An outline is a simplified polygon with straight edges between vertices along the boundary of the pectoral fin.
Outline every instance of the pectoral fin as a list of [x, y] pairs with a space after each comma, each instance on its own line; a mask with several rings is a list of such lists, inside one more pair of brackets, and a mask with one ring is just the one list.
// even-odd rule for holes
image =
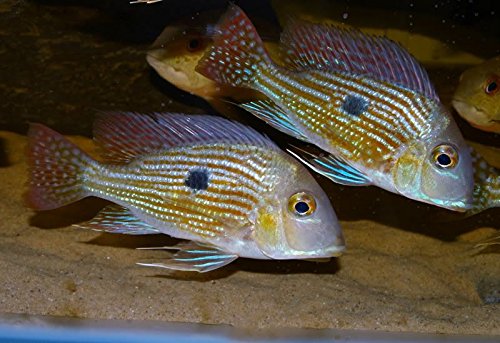
[[275, 128], [287, 134], [304, 141], [308, 141], [308, 139], [297, 127], [283, 110], [271, 100], [260, 100], [241, 104], [240, 107], [246, 110]]
[[194, 271], [202, 273], [214, 270], [223, 267], [238, 258], [238, 255], [228, 253], [210, 245], [206, 245], [193, 242], [189, 242], [171, 247], [139, 248], [140, 249], [151, 249], [158, 250], [162, 249], [169, 250], [178, 250], [172, 257], [161, 263], [138, 263], [139, 265], [151, 267], [156, 267], [174, 270], [185, 271]]
[[79, 224], [73, 226], [78, 228], [89, 229], [96, 231], [102, 231], [112, 233], [116, 233], [134, 235], [157, 234], [161, 233], [159, 230], [141, 221], [131, 212], [126, 208], [115, 204], [107, 206], [102, 210], [92, 219], [90, 221]]
[[298, 152], [287, 149], [290, 154], [316, 172], [326, 177], [339, 184], [350, 186], [364, 186], [371, 185], [372, 181], [364, 174], [351, 166], [346, 162], [339, 158], [332, 155], [318, 156], [310, 153], [298, 148], [295, 148]]

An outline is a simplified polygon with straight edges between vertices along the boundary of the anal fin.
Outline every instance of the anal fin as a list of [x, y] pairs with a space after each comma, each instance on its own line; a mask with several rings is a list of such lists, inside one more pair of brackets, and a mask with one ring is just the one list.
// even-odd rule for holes
[[94, 218], [87, 222], [80, 224], [72, 225], [78, 228], [88, 229], [96, 231], [102, 231], [112, 233], [116, 233], [132, 235], [157, 234], [162, 233], [157, 229], [141, 221], [130, 212], [127, 208], [115, 204], [104, 207]]
[[336, 183], [348, 186], [367, 186], [372, 184], [372, 181], [364, 174], [351, 166], [346, 162], [335, 156], [330, 154], [323, 156], [316, 155], [295, 147], [298, 152], [287, 149], [287, 151], [301, 162], [316, 172], [330, 179]]
[[228, 253], [212, 246], [193, 242], [187, 242], [170, 247], [138, 248], [142, 250], [179, 250], [171, 257], [161, 263], [137, 263], [138, 265], [163, 268], [172, 270], [185, 271], [208, 272], [222, 267], [232, 262], [238, 258], [238, 255]]

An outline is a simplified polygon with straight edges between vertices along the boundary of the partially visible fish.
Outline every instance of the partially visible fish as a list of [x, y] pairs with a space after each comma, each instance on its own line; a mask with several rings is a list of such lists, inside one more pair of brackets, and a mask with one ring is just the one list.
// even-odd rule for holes
[[302, 160], [316, 171], [339, 183], [347, 185], [374, 185], [410, 198], [454, 210], [463, 211], [471, 207], [473, 188], [472, 164], [469, 149], [455, 123], [440, 101], [425, 71], [411, 55], [397, 44], [385, 38], [367, 36], [355, 30], [291, 21], [282, 36], [281, 43], [288, 57], [288, 68], [283, 68], [273, 63], [252, 23], [239, 7], [232, 4], [215, 29], [214, 43], [197, 66], [198, 72], [219, 83], [256, 90], [266, 95], [268, 99], [246, 103], [241, 106], [276, 128], [299, 139], [313, 143], [331, 154], [327, 156], [302, 156]]
[[28, 156], [30, 180], [26, 198], [30, 207], [39, 210], [53, 209], [89, 196], [94, 196], [112, 201], [115, 205], [108, 206], [92, 220], [78, 226], [95, 230], [136, 235], [162, 233], [192, 241], [173, 248], [180, 250], [164, 263], [151, 263], [143, 265], [172, 269], [204, 272], [219, 268], [240, 257], [263, 259], [305, 259], [338, 256], [344, 249], [344, 241], [338, 220], [327, 196], [304, 166], [281, 150], [268, 138], [241, 124], [215, 116], [170, 114], [139, 115], [127, 113], [102, 115], [94, 124], [94, 137], [106, 152], [107, 164], [95, 161], [59, 134], [40, 124], [31, 125], [29, 133]]
[[189, 27], [181, 26], [167, 26], [153, 44], [147, 54], [147, 62], [157, 71], [160, 76], [180, 89], [208, 100], [217, 96], [225, 96], [227, 87], [219, 86], [213, 81], [196, 72], [195, 67], [201, 57], [211, 44], [211, 40], [206, 32], [206, 27], [201, 28], [194, 26]]
[[461, 75], [459, 84], [453, 96], [452, 104], [458, 113], [473, 126], [479, 129], [486, 131], [500, 133], [500, 55], [479, 65], [467, 70]]
[[490, 208], [500, 207], [500, 170], [491, 165], [477, 152], [473, 149], [471, 149], [471, 153], [474, 169], [474, 182], [475, 184], [473, 198], [473, 207], [466, 212], [469, 216], [483, 211]]
[[[473, 149], [471, 149], [471, 155], [473, 160], [475, 185], [474, 192], [473, 207], [466, 212], [466, 216], [470, 216], [479, 213], [490, 208], [500, 207], [500, 170], [492, 166], [478, 153]], [[489, 248], [496, 247], [500, 249], [500, 234], [496, 234], [491, 237], [476, 244], [474, 248], [480, 251], [484, 251]]]
[[[166, 27], [149, 50], [146, 58], [149, 65], [155, 69], [160, 76], [178, 88], [189, 93], [203, 98], [211, 103], [215, 102], [224, 97], [229, 97], [235, 100], [248, 100], [259, 96], [257, 92], [247, 89], [237, 88], [217, 83], [197, 72], [195, 68], [199, 61], [213, 44], [212, 38], [214, 26], [213, 22], [216, 15], [212, 12], [198, 14], [197, 16]], [[279, 56], [279, 49], [277, 43], [266, 42], [266, 47], [272, 56]]]

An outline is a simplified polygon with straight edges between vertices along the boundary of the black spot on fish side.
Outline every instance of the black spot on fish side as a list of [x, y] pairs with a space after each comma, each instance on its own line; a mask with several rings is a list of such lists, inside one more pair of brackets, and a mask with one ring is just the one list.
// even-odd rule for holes
[[189, 173], [187, 177], [184, 182], [186, 186], [195, 191], [206, 190], [208, 187], [209, 176], [207, 170], [198, 169], [196, 170], [189, 171]]
[[342, 110], [349, 114], [350, 115], [355, 116], [359, 116], [368, 109], [369, 104], [368, 101], [361, 97], [352, 95], [347, 95], [342, 105]]

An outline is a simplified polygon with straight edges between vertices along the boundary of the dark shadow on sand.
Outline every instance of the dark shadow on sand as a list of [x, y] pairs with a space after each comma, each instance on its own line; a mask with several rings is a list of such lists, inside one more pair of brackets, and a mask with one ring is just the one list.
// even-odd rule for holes
[[[158, 269], [150, 268], [151, 274], [147, 277], [173, 278], [173, 279], [204, 282], [224, 278], [229, 276], [239, 271], [245, 271], [254, 273], [277, 274], [335, 274], [340, 268], [338, 260], [334, 258], [327, 262], [304, 261], [298, 260], [259, 260], [244, 258], [239, 258], [234, 262], [217, 270], [205, 273], [192, 272], [170, 271], [166, 269], [160, 269], [165, 273], [158, 273]], [[92, 245], [133, 249], [149, 247], [171, 247], [183, 241], [166, 235], [139, 235], [133, 236], [118, 234], [103, 233], [97, 237], [84, 243]], [[174, 251], [170, 250], [159, 250], [149, 250], [147, 261], [161, 262], [162, 259], [170, 257]], [[139, 260], [139, 256], [137, 262], [144, 261], [144, 257]]]
[[29, 222], [31, 226], [37, 227], [41, 229], [54, 229], [66, 227], [92, 219], [102, 208], [110, 203], [106, 201], [98, 198], [90, 197], [69, 205], [59, 208], [51, 210], [37, 212], [31, 217]]
[[95, 238], [84, 243], [93, 245], [102, 246], [134, 249], [152, 247], [174, 246], [182, 240], [161, 234], [147, 235], [129, 235], [121, 234], [103, 233]]
[[6, 144], [5, 139], [1, 138], [0, 139], [0, 168], [4, 167], [8, 167], [10, 164], [8, 156], [6, 149]]
[[[286, 275], [293, 274], [336, 274], [341, 268], [338, 259], [333, 258], [328, 262], [318, 262], [299, 260], [259, 260], [243, 258], [239, 258], [235, 262], [216, 270], [204, 273], [192, 272], [171, 271], [163, 269], [164, 273], [159, 273], [150, 268], [152, 274], [147, 277], [173, 279], [187, 281], [208, 282], [228, 277], [237, 272], [248, 272], [262, 274]], [[153, 261], [161, 262], [161, 256], [158, 260], [150, 259]]]

